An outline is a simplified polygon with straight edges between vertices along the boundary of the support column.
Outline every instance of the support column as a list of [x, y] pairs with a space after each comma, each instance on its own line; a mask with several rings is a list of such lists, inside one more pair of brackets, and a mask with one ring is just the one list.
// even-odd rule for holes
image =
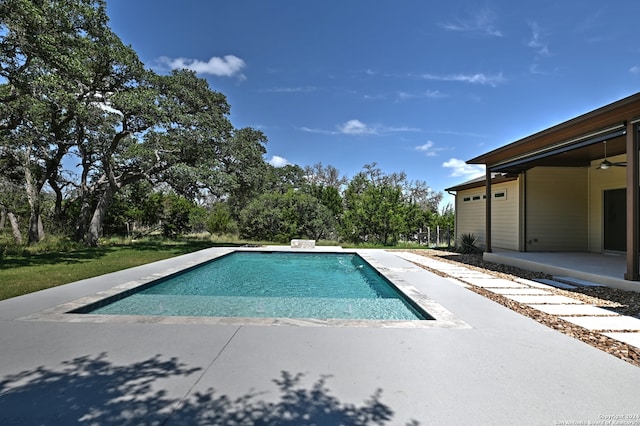
[[626, 190], [627, 206], [626, 217], [627, 239], [627, 270], [624, 276], [624, 280], [636, 281], [640, 281], [639, 264], [640, 264], [639, 243], [639, 222], [640, 174], [639, 155], [638, 132], [638, 123], [627, 123], [626, 140], [627, 167], [626, 170]]
[[492, 232], [491, 221], [492, 223], [491, 214], [491, 202], [492, 198], [491, 196], [492, 192], [491, 185], [491, 171], [488, 165], [486, 167], [486, 189], [485, 212], [485, 239], [486, 247], [485, 252], [492, 253], [492, 247], [491, 236]]

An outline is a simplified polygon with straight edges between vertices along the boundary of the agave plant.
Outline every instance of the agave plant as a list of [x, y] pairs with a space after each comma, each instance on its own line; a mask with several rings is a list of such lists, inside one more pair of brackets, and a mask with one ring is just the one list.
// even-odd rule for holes
[[463, 234], [459, 237], [459, 242], [458, 251], [464, 254], [469, 254], [478, 253], [481, 251], [476, 245], [477, 239], [475, 235], [471, 233]]

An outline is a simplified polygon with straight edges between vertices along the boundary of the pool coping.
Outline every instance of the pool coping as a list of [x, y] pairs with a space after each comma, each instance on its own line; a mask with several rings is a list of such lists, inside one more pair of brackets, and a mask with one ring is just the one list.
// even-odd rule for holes
[[[94, 323], [187, 324], [277, 326], [351, 327], [394, 328], [431, 328], [468, 329], [473, 327], [458, 318], [445, 308], [412, 285], [399, 275], [420, 270], [417, 266], [396, 268], [385, 266], [366, 250], [348, 249], [334, 246], [309, 249], [292, 248], [284, 246], [266, 246], [264, 247], [241, 247], [215, 251], [204, 257], [192, 260], [186, 259], [180, 265], [142, 277], [124, 282], [102, 291], [51, 307], [20, 318], [18, 320], [31, 321]], [[374, 320], [350, 319], [278, 318], [224, 317], [180, 316], [105, 315], [82, 313], [73, 313], [72, 311], [148, 284], [153, 281], [172, 275], [229, 254], [236, 251], [266, 251], [294, 252], [353, 253], [359, 255], [416, 305], [435, 319], [429, 320]]]

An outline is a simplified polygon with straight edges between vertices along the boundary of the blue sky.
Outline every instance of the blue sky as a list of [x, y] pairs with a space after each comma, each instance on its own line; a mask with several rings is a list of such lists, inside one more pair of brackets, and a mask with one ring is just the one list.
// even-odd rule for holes
[[633, 0], [596, 1], [592, 0], [487, 1], [275, 0], [180, 0], [106, 0], [112, 28], [126, 44], [132, 45], [147, 66], [163, 74], [174, 68], [190, 68], [209, 81], [212, 88], [225, 94], [231, 106], [231, 120], [236, 128], [253, 127], [262, 130], [268, 137], [266, 160], [274, 164], [331, 165], [351, 179], [366, 164], [375, 162], [386, 173], [405, 171], [410, 180], [423, 180], [436, 192], [479, 175], [484, 170], [463, 164], [466, 160], [606, 104], [640, 91], [640, 37], [637, 32], [640, 2]]

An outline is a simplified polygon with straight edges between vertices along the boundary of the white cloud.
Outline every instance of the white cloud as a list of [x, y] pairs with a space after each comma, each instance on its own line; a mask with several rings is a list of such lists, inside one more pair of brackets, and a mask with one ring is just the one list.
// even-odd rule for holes
[[401, 126], [394, 127], [377, 125], [375, 126], [370, 126], [356, 119], [352, 119], [342, 124], [336, 126], [336, 130], [329, 130], [316, 128], [312, 128], [304, 126], [297, 128], [300, 130], [309, 133], [314, 133], [328, 135], [337, 135], [341, 134], [352, 135], [379, 135], [391, 133], [422, 132], [420, 128]]
[[471, 74], [451, 74], [445, 75], [423, 74], [419, 77], [428, 80], [444, 81], [463, 82], [473, 84], [488, 85], [494, 87], [505, 81], [502, 72], [501, 73], [492, 75], [487, 75], [483, 73]]
[[399, 126], [401, 127], [383, 127], [379, 130], [385, 133], [407, 132], [419, 132], [423, 131], [419, 128], [403, 126]]
[[316, 87], [312, 86], [303, 86], [301, 87], [277, 87], [260, 90], [263, 92], [272, 93], [309, 93], [314, 92], [320, 90]]
[[495, 26], [495, 22], [498, 18], [495, 12], [489, 9], [485, 8], [474, 14], [471, 14], [464, 18], [459, 18], [452, 22], [442, 24], [442, 27], [450, 31], [479, 33], [491, 36], [502, 37], [502, 32]]
[[352, 119], [343, 124], [339, 126], [339, 131], [344, 134], [353, 135], [371, 134], [375, 134], [378, 132], [374, 129], [369, 127], [362, 122], [356, 119]]
[[432, 156], [436, 156], [436, 153], [434, 149], [432, 149], [434, 146], [434, 142], [430, 141], [427, 141], [426, 143], [415, 147], [416, 150], [422, 152], [427, 156], [432, 157]]
[[451, 169], [450, 177], [457, 177], [464, 176], [470, 179], [476, 178], [481, 176], [485, 174], [485, 165], [466, 164], [463, 160], [452, 158], [442, 164], [443, 167]]
[[471, 132], [458, 131], [448, 130], [431, 130], [436, 133], [441, 134], [460, 136], [468, 137], [481, 138], [486, 138], [487, 136], [483, 134]]
[[424, 98], [431, 99], [437, 99], [447, 97], [447, 95], [442, 93], [438, 90], [426, 90], [426, 91], [415, 93], [411, 93], [400, 91], [396, 93], [396, 97], [398, 101], [403, 101], [403, 100]]
[[629, 70], [630, 73], [635, 75], [639, 75], [640, 73], [640, 66], [638, 65], [633, 65]]
[[329, 135], [334, 135], [339, 133], [337, 131], [333, 131], [321, 129], [312, 128], [304, 126], [303, 126], [299, 128], [299, 129], [305, 132], [310, 133], [315, 133]]
[[547, 75], [548, 73], [544, 71], [542, 71], [539, 65], [540, 64], [531, 64], [529, 68], [529, 72], [534, 75]]
[[212, 57], [206, 62], [197, 59], [160, 57], [159, 61], [172, 69], [188, 69], [200, 74], [207, 74], [224, 77], [228, 77], [237, 76], [244, 79], [246, 77], [240, 72], [246, 65], [245, 61], [233, 55], [227, 55], [223, 57]]
[[267, 162], [274, 167], [278, 168], [286, 166], [290, 164], [289, 161], [282, 157], [275, 155]]
[[532, 36], [530, 40], [527, 44], [527, 46], [535, 50], [539, 56], [549, 56], [550, 52], [547, 43], [543, 40], [544, 36], [541, 29], [536, 21], [528, 23], [532, 31]]

